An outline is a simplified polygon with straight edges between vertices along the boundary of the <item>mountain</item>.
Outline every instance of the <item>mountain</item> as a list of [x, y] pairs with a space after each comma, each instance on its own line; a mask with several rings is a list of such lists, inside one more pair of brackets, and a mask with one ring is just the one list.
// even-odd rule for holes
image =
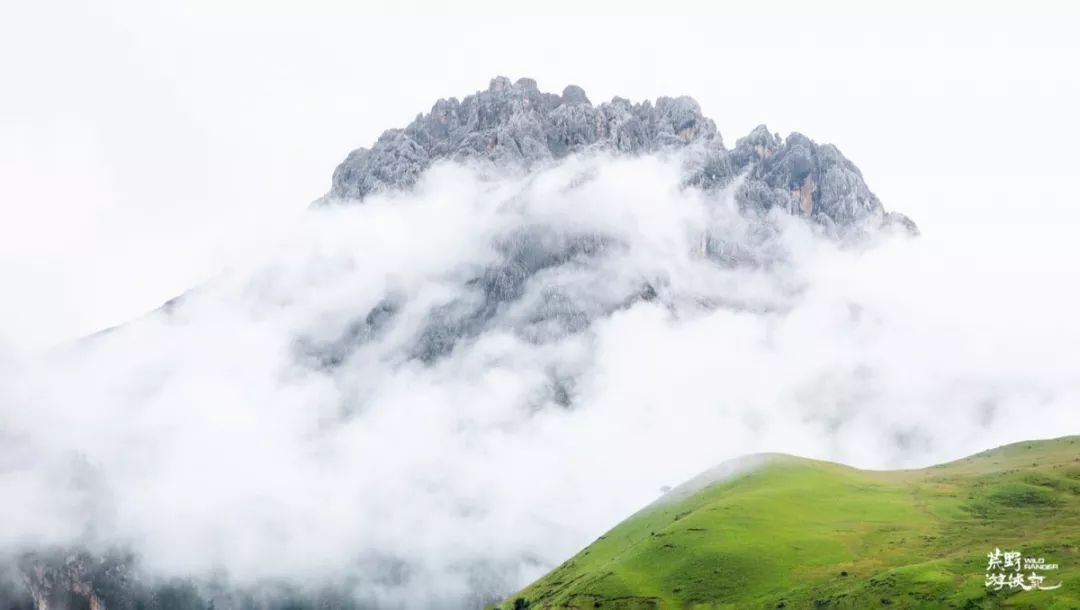
[[[700, 227], [699, 254], [707, 261], [724, 267], [761, 268], [790, 265], [794, 256], [780, 237], [783, 216], [805, 218], [819, 235], [844, 243], [860, 243], [883, 232], [919, 233], [915, 223], [902, 214], [887, 211], [865, 182], [860, 171], [831, 144], [817, 144], [799, 132], [783, 138], [760, 125], [728, 150], [714, 123], [691, 97], [664, 97], [635, 104], [621, 97], [594, 106], [582, 88], [570, 84], [559, 94], [541, 92], [533, 79], [499, 77], [492, 79], [487, 89], [462, 98], [443, 99], [403, 129], [389, 129], [369, 148], [356, 149], [334, 170], [331, 190], [314, 204], [316, 208], [362, 204], [375, 196], [408, 191], [439, 162], [466, 166], [493, 180], [507, 175], [530, 178], [581, 164], [564, 190], [582, 189], [598, 171], [588, 163], [593, 158], [674, 158], [680, 166], [682, 188], [699, 192], [713, 203], [717, 223]], [[582, 332], [593, 323], [642, 300], [666, 304], [689, 298], [709, 308], [720, 307], [757, 311], [784, 309], [785, 303], [747, 301], [731, 293], [680, 295], [665, 289], [668, 279], [654, 269], [620, 269], [637, 275], [634, 281], [590, 278], [577, 286], [554, 280], [584, 266], [596, 270], [628, 247], [626, 237], [602, 230], [567, 229], [553, 212], [531, 211], [489, 237], [497, 257], [468, 272], [462, 283], [466, 294], [429, 310], [425, 327], [408, 348], [409, 357], [431, 364], [488, 331], [505, 330], [536, 343], [546, 343]], [[332, 365], [347, 357], [364, 339], [380, 335], [407, 305], [389, 293], [377, 305], [353, 319], [339, 338], [310, 346], [313, 359]], [[722, 203], [732, 199], [736, 213], [728, 214]], [[514, 196], [527, 201], [531, 184]], [[554, 394], [565, 393], [555, 381]]]
[[[12, 392], [28, 405], [0, 455], [18, 468], [27, 509], [17, 513], [46, 543], [21, 530], [0, 557], [0, 608], [95, 609], [281, 608], [476, 607], [493, 602], [560, 557], [576, 527], [539, 513], [505, 478], [517, 456], [551, 478], [534, 493], [550, 493], [561, 472], [594, 454], [587, 441], [563, 451], [578, 451], [578, 462], [550, 453], [541, 440], [571, 438], [575, 419], [605, 400], [595, 381], [612, 379], [603, 342], [629, 323], [674, 327], [722, 314], [761, 322], [764, 328], [710, 338], [705, 324], [696, 355], [675, 354], [663, 366], [755, 349], [774, 340], [773, 323], [800, 303], [812, 275], [799, 272], [806, 255], [869, 246], [881, 235], [917, 233], [910, 219], [885, 210], [856, 167], [834, 147], [794, 133], [784, 139], [760, 126], [730, 149], [693, 99], [681, 97], [635, 103], [619, 98], [595, 106], [579, 86], [544, 94], [532, 80], [498, 78], [484, 92], [440, 101], [405, 128], [386, 131], [372, 147], [354, 150], [334, 171], [330, 190], [300, 223], [291, 250], [191, 290], [144, 318], [89, 338], [38, 368], [60, 371]], [[164, 577], [139, 563], [150, 548], [165, 565], [178, 544], [201, 572], [188, 579], [176, 567]], [[499, 538], [497, 555], [483, 542], [492, 522], [527, 520]], [[830, 304], [846, 325], [869, 319], [855, 303]], [[241, 587], [228, 582], [230, 560], [252, 570]], [[313, 583], [280, 570], [296, 563], [325, 578]], [[48, 443], [36, 416], [63, 432]], [[292, 552], [307, 543], [319, 553]], [[148, 489], [156, 502], [142, 511]]]
[[914, 232], [915, 224], [899, 213], [886, 213], [882, 204], [867, 186], [860, 171], [831, 144], [820, 145], [796, 132], [784, 139], [760, 125], [728, 151], [713, 121], [703, 115], [697, 102], [689, 97], [660, 97], [654, 102], [634, 103], [621, 97], [593, 106], [583, 89], [571, 84], [560, 94], [541, 92], [533, 79], [521, 78], [514, 83], [502, 76], [492, 79], [487, 90], [459, 99], [440, 99], [427, 115], [421, 115], [405, 128], [386, 130], [372, 147], [353, 150], [334, 172], [331, 190], [318, 204], [359, 201], [374, 193], [411, 187], [428, 167], [441, 160], [482, 163], [504, 169], [511, 167], [527, 171], [573, 154], [591, 151], [636, 155], [675, 149], [690, 150], [685, 170], [686, 184], [706, 189], [722, 188], [744, 174], [745, 180], [736, 191], [736, 198], [742, 208], [762, 212], [775, 208], [841, 227], [868, 220], [901, 225]]
[[[502, 604], [503, 609], [605, 608], [616, 609], [675, 608], [1074, 608], [1080, 605], [1080, 436], [1018, 443], [921, 470], [872, 471], [785, 455], [761, 455], [726, 464], [676, 489], [623, 522], [551, 572]], [[1021, 569], [1006, 565], [1005, 552], [1021, 552]], [[987, 583], [988, 575], [1006, 574], [1005, 587]], [[1024, 576], [1026, 590], [1010, 580], [1018, 573]], [[1042, 560], [1044, 569], [1035, 569], [1023, 559]], [[1046, 579], [1031, 587], [1031, 573]], [[990, 569], [991, 554], [1002, 564]]]

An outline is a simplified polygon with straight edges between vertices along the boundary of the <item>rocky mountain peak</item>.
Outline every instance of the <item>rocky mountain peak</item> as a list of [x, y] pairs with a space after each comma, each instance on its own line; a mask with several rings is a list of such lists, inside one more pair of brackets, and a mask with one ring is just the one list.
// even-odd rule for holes
[[798, 132], [783, 138], [760, 125], [727, 150], [714, 122], [703, 114], [699, 105], [691, 96], [666, 97], [635, 103], [620, 96], [594, 106], [581, 86], [567, 85], [560, 94], [542, 92], [533, 78], [511, 79], [501, 75], [491, 80], [487, 89], [462, 98], [439, 99], [427, 114], [421, 114], [405, 128], [388, 130], [369, 148], [356, 149], [335, 169], [330, 192], [316, 204], [355, 202], [380, 191], [410, 188], [427, 168], [439, 160], [471, 161], [528, 169], [585, 151], [605, 151], [620, 154], [643, 154], [694, 147], [696, 154], [687, 156], [686, 183], [706, 190], [728, 186], [739, 176], [745, 177], [734, 196], [741, 207], [758, 212], [778, 208], [836, 228], [869, 220], [899, 224], [914, 232], [914, 223], [899, 214], [886, 214], [880, 201], [867, 186], [860, 171], [831, 144], [818, 144]]

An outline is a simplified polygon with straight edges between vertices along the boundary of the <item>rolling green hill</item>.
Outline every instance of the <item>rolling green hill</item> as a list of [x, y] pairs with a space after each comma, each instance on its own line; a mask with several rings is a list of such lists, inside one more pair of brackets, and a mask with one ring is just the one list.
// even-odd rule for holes
[[[626, 520], [573, 557], [498, 607], [503, 608], [966, 608], [1080, 608], [1080, 436], [1008, 445], [954, 462], [920, 470], [872, 471], [784, 455], [760, 455], [736, 474], [712, 483], [690, 482]], [[996, 549], [1059, 565], [1058, 570], [1035, 570], [1054, 591], [986, 584], [989, 556]], [[988, 572], [1012, 577], [1016, 570], [996, 567]], [[1026, 587], [1033, 569], [1022, 569]]]

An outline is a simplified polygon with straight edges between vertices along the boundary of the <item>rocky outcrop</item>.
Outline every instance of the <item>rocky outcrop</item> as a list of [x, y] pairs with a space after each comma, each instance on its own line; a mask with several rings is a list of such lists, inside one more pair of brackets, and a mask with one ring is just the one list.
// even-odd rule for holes
[[129, 598], [131, 557], [127, 555], [107, 554], [103, 556], [94, 556], [84, 551], [74, 552], [53, 551], [26, 554], [17, 561], [13, 567], [16, 575], [0, 588], [0, 608], [44, 610], [106, 610], [105, 597], [111, 597], [113, 602], [108, 606], [133, 607], [124, 603]]
[[665, 97], [637, 103], [618, 97], [594, 106], [582, 88], [570, 84], [560, 95], [540, 91], [533, 79], [522, 78], [513, 83], [505, 77], [496, 77], [485, 90], [459, 99], [442, 99], [405, 128], [386, 131], [371, 148], [356, 149], [335, 169], [330, 192], [316, 203], [320, 204], [361, 201], [367, 196], [381, 191], [410, 188], [424, 171], [438, 160], [472, 161], [526, 170], [579, 152], [594, 150], [625, 154], [644, 154], [676, 149], [691, 149], [686, 168], [687, 184], [706, 189], [725, 187], [742, 174], [745, 178], [735, 195], [740, 206], [752, 211], [767, 211], [776, 208], [836, 227], [869, 221], [897, 224], [914, 231], [914, 224], [899, 214], [888, 215], [855, 166], [832, 144], [819, 145], [798, 132], [784, 139], [760, 125], [728, 151], [714, 122], [703, 115], [699, 106], [691, 97]]
[[771, 135], [764, 126], [759, 126], [747, 137], [739, 140], [732, 154], [736, 167], [746, 168], [747, 178], [737, 195], [743, 204], [759, 209], [779, 208], [801, 216], [823, 219], [836, 223], [849, 223], [869, 217], [886, 218], [885, 210], [878, 198], [870, 191], [857, 167], [844, 157], [836, 147], [830, 144], [818, 145], [802, 134], [794, 133], [784, 140], [777, 135]]

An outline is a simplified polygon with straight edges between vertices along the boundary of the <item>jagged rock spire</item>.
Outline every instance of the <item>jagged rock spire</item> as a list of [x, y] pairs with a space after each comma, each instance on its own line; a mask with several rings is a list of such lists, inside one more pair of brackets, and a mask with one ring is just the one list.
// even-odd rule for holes
[[740, 173], [747, 177], [735, 196], [742, 207], [763, 211], [778, 208], [831, 225], [845, 225], [871, 218], [897, 222], [914, 231], [914, 223], [897, 214], [888, 214], [864, 181], [860, 171], [831, 144], [819, 145], [798, 132], [784, 139], [761, 125], [736, 142], [735, 148], [728, 151], [713, 121], [704, 116], [693, 97], [665, 97], [637, 103], [618, 97], [598, 105], [592, 104], [582, 87], [567, 84], [561, 95], [540, 91], [535, 80], [523, 77], [514, 82], [502, 75], [492, 79], [487, 89], [461, 99], [439, 99], [428, 114], [421, 114], [405, 128], [387, 130], [371, 148], [356, 149], [335, 169], [331, 190], [319, 203], [358, 201], [378, 191], [409, 188], [430, 165], [440, 159], [483, 161], [502, 166], [530, 167], [585, 150], [605, 150], [625, 154], [642, 154], [666, 149], [696, 146], [702, 151], [687, 168], [687, 183], [706, 189], [726, 186]]

